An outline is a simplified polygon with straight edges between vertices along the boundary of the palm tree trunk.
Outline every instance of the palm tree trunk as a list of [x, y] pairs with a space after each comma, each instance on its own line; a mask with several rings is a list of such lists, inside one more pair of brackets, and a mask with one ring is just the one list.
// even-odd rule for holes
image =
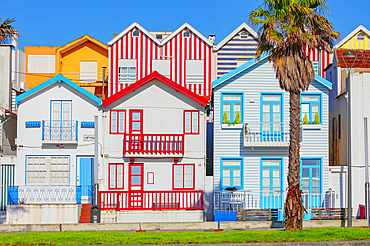
[[302, 220], [304, 217], [304, 212], [305, 210], [302, 203], [302, 197], [300, 187], [300, 131], [301, 133], [300, 124], [300, 93], [290, 92], [290, 134], [289, 157], [289, 166], [287, 179], [289, 188], [284, 206], [284, 217], [286, 218], [285, 225], [285, 230], [302, 230]]

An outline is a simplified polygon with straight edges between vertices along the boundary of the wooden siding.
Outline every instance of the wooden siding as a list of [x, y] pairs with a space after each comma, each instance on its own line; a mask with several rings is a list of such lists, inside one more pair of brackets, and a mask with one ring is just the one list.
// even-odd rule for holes
[[[339, 47], [342, 49], [370, 49], [370, 37], [366, 34], [364, 32], [360, 32], [350, 38], [350, 39]], [[364, 35], [364, 40], [362, 41], [358, 41], [357, 37], [360, 33]]]
[[[243, 157], [244, 161], [244, 171], [243, 175], [244, 189], [253, 192], [259, 192], [261, 188], [260, 179], [260, 163], [261, 157], [276, 157], [283, 158], [283, 188], [287, 187], [286, 175], [288, 170], [288, 148], [275, 147], [253, 148], [255, 149], [243, 147], [243, 136], [242, 129], [222, 129], [221, 124], [222, 118], [220, 114], [221, 106], [221, 92], [240, 92], [244, 93], [244, 123], [253, 122], [260, 122], [260, 98], [261, 92], [283, 92], [283, 122], [289, 122], [289, 93], [281, 90], [272, 66], [267, 60], [263, 60], [231, 79], [214, 88], [214, 190], [220, 190], [220, 161], [222, 157]], [[328, 113], [329, 108], [328, 101], [328, 89], [316, 82], [312, 82], [308, 92], [322, 92], [322, 126], [321, 130], [303, 130], [303, 141], [301, 149], [301, 157], [309, 157], [322, 158], [322, 192], [327, 191], [329, 187], [328, 154]]]
[[[170, 40], [160, 46], [144, 33], [140, 31], [139, 37], [132, 37], [133, 29], [109, 47], [109, 61], [110, 65], [109, 78], [109, 97], [131, 84], [118, 83], [118, 59], [136, 59], [137, 75], [136, 82], [153, 72], [152, 67], [152, 61], [155, 59], [171, 59], [170, 74], [170, 79], [180, 85], [181, 85], [202, 96], [211, 96], [211, 53], [212, 47], [205, 42], [193, 32], [187, 29], [191, 33], [189, 38], [183, 37], [183, 31], [180, 32]], [[186, 60], [191, 59], [204, 60], [204, 79], [203, 83], [197, 84], [189, 84], [186, 80]]]
[[[257, 40], [248, 31], [244, 29], [237, 34], [228, 42], [220, 49], [217, 52], [216, 68], [217, 72], [217, 78], [221, 77], [225, 74], [237, 68], [237, 61], [244, 61], [246, 62], [254, 58], [256, 54], [256, 50], [258, 45]], [[239, 35], [243, 32], [248, 33], [248, 39], [241, 39]]]

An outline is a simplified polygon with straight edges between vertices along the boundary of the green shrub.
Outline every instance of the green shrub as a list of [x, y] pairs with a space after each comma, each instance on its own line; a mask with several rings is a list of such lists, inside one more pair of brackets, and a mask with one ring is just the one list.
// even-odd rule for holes
[[236, 124], [240, 124], [241, 123], [241, 119], [239, 111], [238, 111], [236, 115], [235, 122]]
[[320, 120], [318, 112], [316, 112], [315, 119], [315, 124], [320, 124]]
[[308, 119], [307, 114], [306, 112], [303, 120], [303, 124], [308, 124]]
[[227, 124], [228, 123], [227, 114], [225, 111], [223, 114], [223, 124]]

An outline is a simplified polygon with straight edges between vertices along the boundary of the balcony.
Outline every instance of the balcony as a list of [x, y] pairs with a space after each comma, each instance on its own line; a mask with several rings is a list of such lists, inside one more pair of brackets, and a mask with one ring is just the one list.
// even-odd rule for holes
[[289, 123], [278, 123], [273, 122], [269, 123], [245, 123], [243, 129], [243, 137], [244, 147], [289, 147], [290, 138], [289, 127]]
[[56, 120], [43, 120], [42, 123], [42, 143], [45, 144], [77, 144], [78, 138], [78, 121], [74, 120], [62, 120], [64, 121]]
[[197, 191], [100, 191], [99, 194], [99, 203], [98, 203], [102, 210], [175, 210], [185, 209], [198, 210], [203, 210], [203, 190]]
[[124, 153], [126, 157], [182, 157], [184, 154], [184, 134], [127, 134], [125, 136]]
[[[80, 85], [98, 83], [102, 84], [103, 78], [103, 73], [101, 72], [61, 72], [62, 75], [71, 80], [77, 84]], [[106, 75], [106, 80], [104, 81], [107, 81], [108, 73], [106, 70], [105, 77]]]

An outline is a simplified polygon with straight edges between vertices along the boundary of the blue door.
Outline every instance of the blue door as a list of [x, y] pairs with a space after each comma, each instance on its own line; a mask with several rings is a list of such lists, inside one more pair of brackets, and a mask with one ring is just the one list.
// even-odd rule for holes
[[92, 175], [93, 177], [93, 158], [80, 158], [80, 185], [82, 189], [82, 196], [89, 196], [89, 201], [90, 203], [90, 198], [92, 198], [92, 194], [93, 180]]
[[262, 177], [261, 182], [261, 189], [262, 187], [261, 196], [261, 202], [260, 207], [263, 209], [280, 209], [282, 206], [282, 178], [281, 180], [282, 174], [282, 164], [281, 166], [282, 159], [262, 159], [261, 174]]
[[282, 137], [282, 98], [282, 94], [262, 94], [261, 113], [261, 118], [262, 122], [261, 129], [261, 141], [281, 141]]

